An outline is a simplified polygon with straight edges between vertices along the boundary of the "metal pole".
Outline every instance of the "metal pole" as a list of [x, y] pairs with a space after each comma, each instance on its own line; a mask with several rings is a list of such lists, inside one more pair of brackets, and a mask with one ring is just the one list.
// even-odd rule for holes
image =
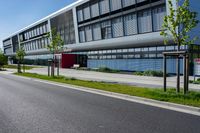
[[163, 81], [164, 85], [164, 92], [166, 92], [166, 85], [167, 87], [166, 83], [167, 85], [166, 80], [166, 75], [167, 71], [166, 70], [167, 64], [166, 59], [166, 55], [164, 55], [163, 66], [163, 75], [164, 83]]
[[50, 76], [50, 61], [48, 59], [48, 76]]
[[184, 55], [184, 66], [183, 64], [184, 72], [184, 94], [188, 93], [187, 92], [187, 69], [186, 64], [187, 66], [186, 59], [186, 55]]
[[176, 67], [177, 71], [177, 93], [181, 92], [180, 91], [180, 63], [179, 56], [177, 56], [177, 63]]
[[186, 58], [186, 67], [187, 79], [186, 77], [187, 81], [186, 83], [187, 83], [186, 87], [187, 93], [189, 90], [189, 55], [187, 55]]
[[59, 76], [59, 66], [60, 68], [59, 61], [59, 57], [57, 60], [57, 76]]

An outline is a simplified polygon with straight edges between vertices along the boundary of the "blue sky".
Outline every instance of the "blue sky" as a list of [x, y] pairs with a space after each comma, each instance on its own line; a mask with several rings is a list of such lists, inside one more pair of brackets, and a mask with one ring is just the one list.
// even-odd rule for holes
[[22, 28], [23, 28], [36, 21], [62, 8], [76, 0], [0, 0], [0, 49], [2, 46], [2, 40], [4, 39], [12, 33], [17, 31]]

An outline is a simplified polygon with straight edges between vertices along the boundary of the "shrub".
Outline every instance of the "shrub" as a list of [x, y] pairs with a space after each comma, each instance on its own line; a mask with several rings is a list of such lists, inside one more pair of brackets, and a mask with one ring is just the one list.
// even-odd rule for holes
[[144, 76], [149, 76], [162, 77], [163, 76], [163, 72], [162, 71], [158, 71], [148, 70], [149, 71], [140, 72], [136, 72], [132, 73], [135, 75]]
[[0, 51], [0, 71], [4, 65], [7, 65], [8, 60], [6, 56], [5, 56], [1, 50]]
[[135, 75], [144, 76], [143, 72], [134, 72], [133, 74]]
[[144, 72], [144, 76], [151, 76], [162, 77], [163, 76], [163, 72], [161, 71], [155, 71], [149, 70]]
[[119, 72], [119, 70], [109, 69], [111, 68], [105, 67], [101, 67], [96, 71], [103, 72], [115, 73]]

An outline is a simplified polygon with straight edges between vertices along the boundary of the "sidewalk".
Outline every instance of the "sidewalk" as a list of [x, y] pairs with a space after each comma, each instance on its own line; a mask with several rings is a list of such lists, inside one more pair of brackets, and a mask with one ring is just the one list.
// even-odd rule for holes
[[[127, 74], [108, 73], [97, 72], [93, 71], [89, 71], [70, 69], [60, 69], [60, 75], [68, 77], [71, 77], [79, 79], [94, 81], [99, 81], [104, 82], [115, 83], [132, 85], [144, 87], [158, 88], [162, 88], [163, 86], [163, 78], [161, 77], [157, 77], [139, 76]], [[26, 72], [42, 74], [47, 75], [47, 67], [42, 67], [44, 68], [35, 68], [30, 70], [26, 70]], [[172, 77], [168, 77], [167, 80], [167, 86], [175, 88], [176, 86], [176, 76]], [[199, 90], [200, 90], [200, 85], [194, 84], [190, 84], [189, 87], [190, 89]], [[183, 87], [183, 78], [181, 75], [181, 87]], [[191, 81], [193, 78], [194, 77], [190, 77]], [[13, 71], [13, 70], [9, 69], [9, 71]], [[55, 70], [55, 74], [56, 76], [56, 72]]]

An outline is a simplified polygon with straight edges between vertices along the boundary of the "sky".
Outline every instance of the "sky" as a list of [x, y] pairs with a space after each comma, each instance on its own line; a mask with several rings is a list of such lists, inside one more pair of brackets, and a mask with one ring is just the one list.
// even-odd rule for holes
[[0, 48], [2, 48], [2, 40], [9, 36], [11, 34], [35, 22], [64, 7], [70, 4], [76, 0], [0, 0]]

